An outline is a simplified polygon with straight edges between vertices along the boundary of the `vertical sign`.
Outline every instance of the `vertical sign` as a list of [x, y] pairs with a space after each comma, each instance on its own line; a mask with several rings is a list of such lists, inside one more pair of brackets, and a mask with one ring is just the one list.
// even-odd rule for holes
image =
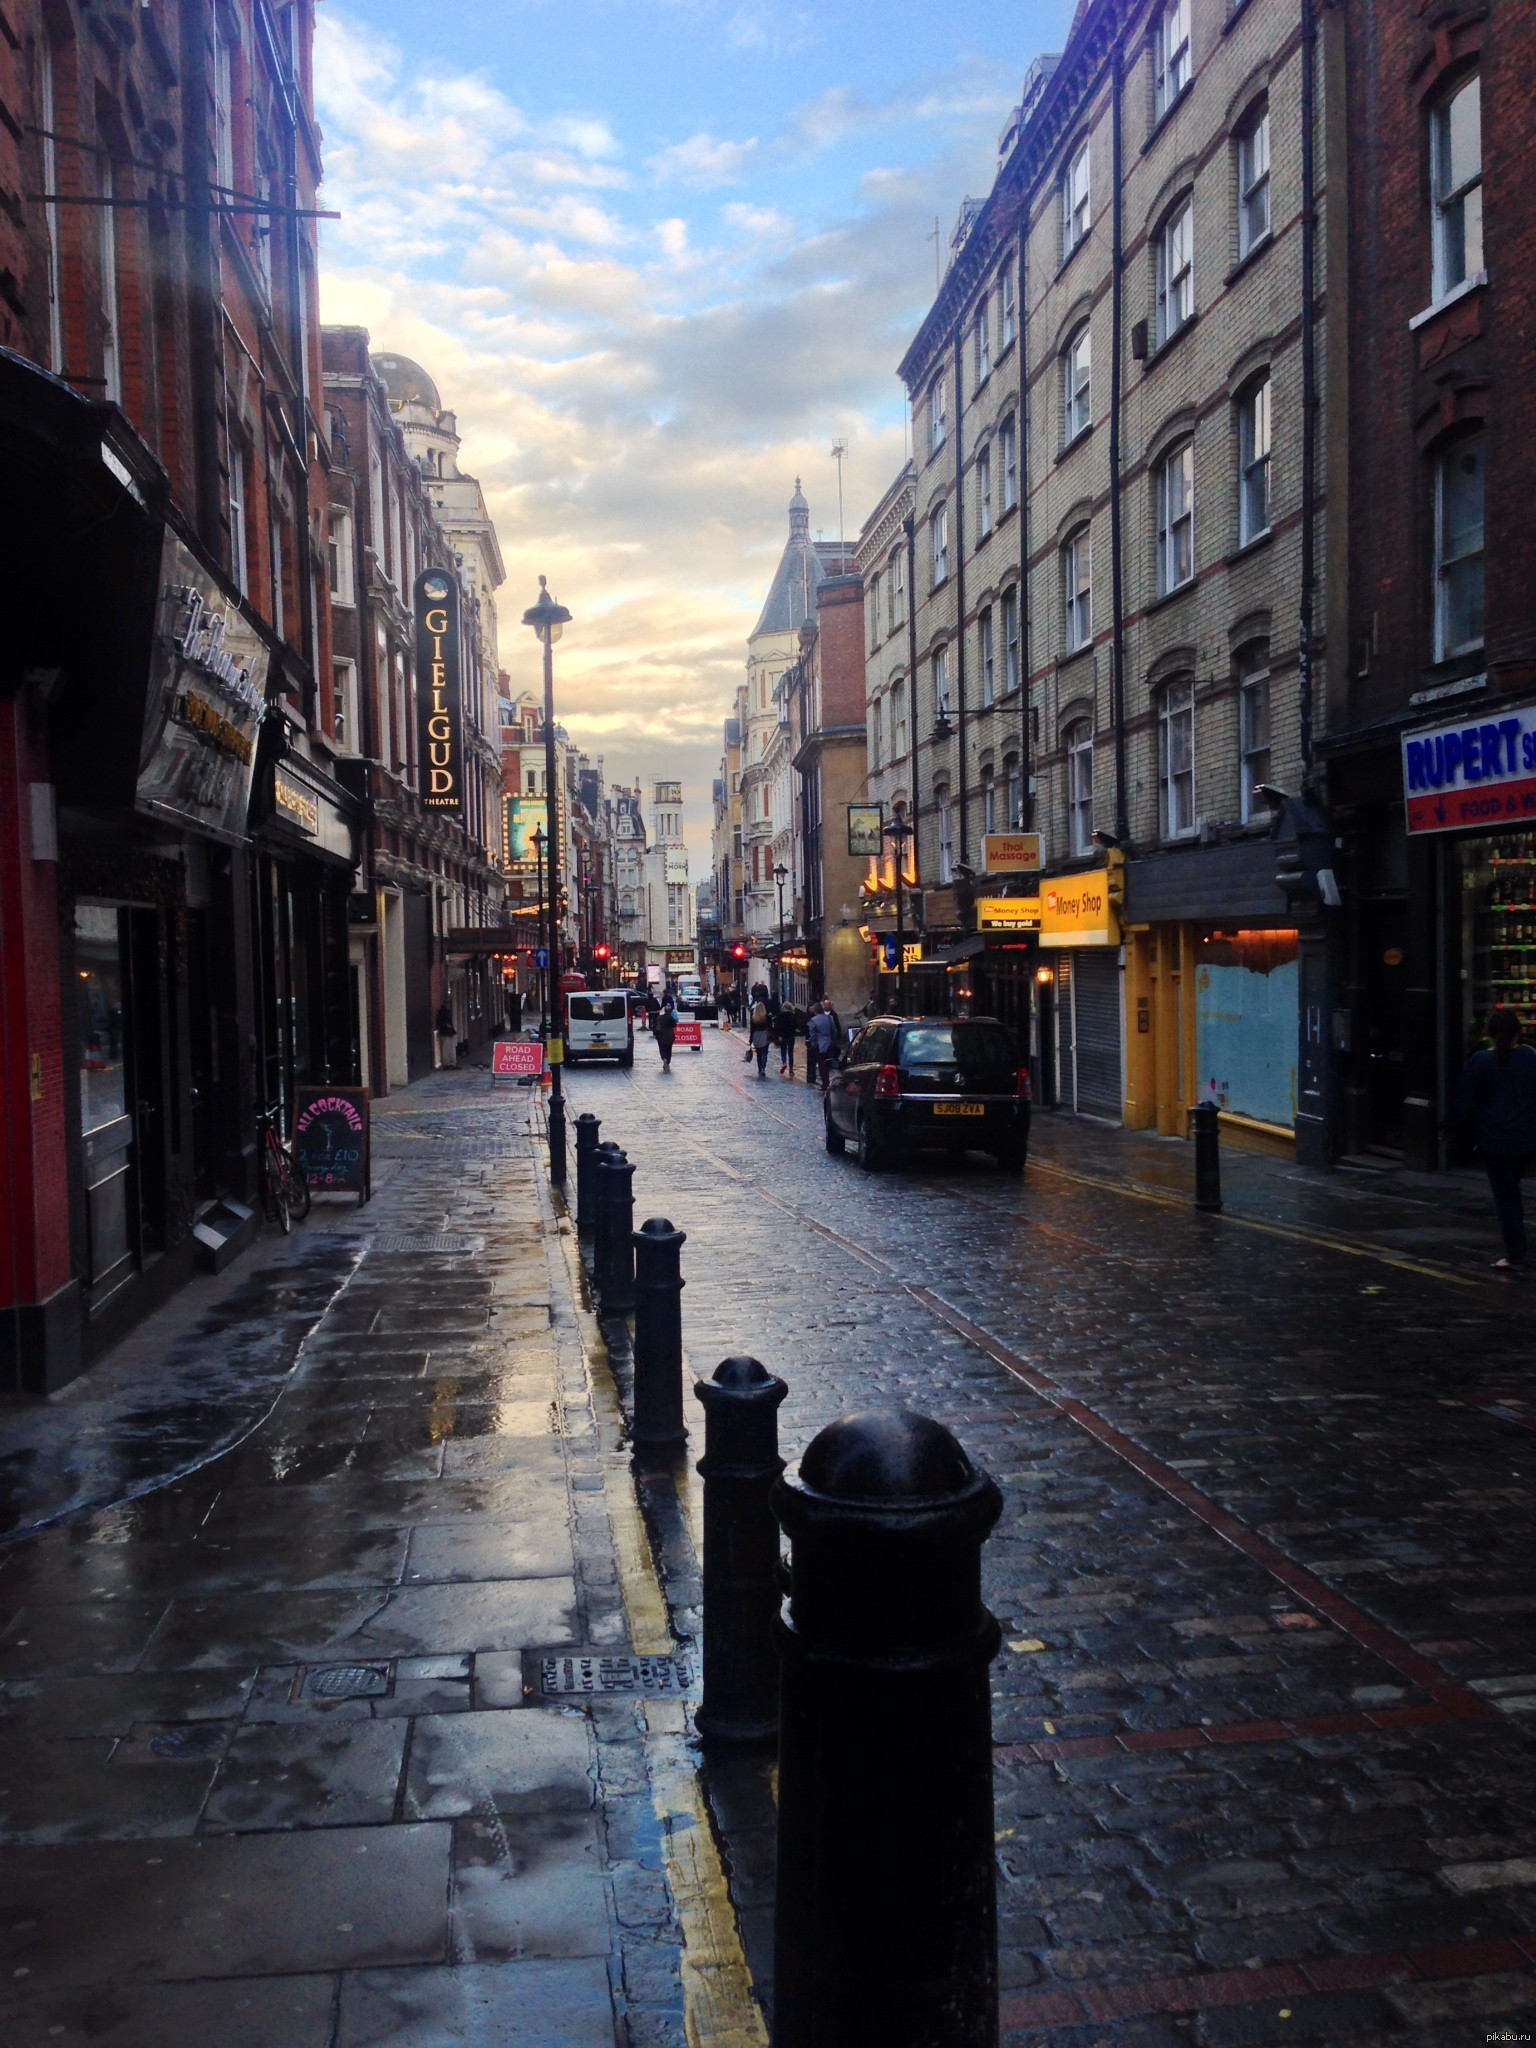
[[420, 573], [415, 583], [416, 657], [419, 726], [418, 753], [420, 795], [427, 809], [462, 812], [463, 746], [460, 686], [460, 642], [456, 578], [441, 569], [429, 568]]

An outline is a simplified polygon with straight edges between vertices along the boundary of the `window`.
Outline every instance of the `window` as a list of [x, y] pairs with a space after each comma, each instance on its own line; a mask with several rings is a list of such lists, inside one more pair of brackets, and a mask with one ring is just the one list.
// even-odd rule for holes
[[1194, 309], [1193, 286], [1193, 234], [1192, 199], [1185, 199], [1168, 218], [1159, 236], [1157, 246], [1157, 344], [1163, 346], [1187, 323]]
[[1439, 458], [1436, 466], [1435, 493], [1436, 609], [1436, 658], [1443, 660], [1481, 647], [1484, 635], [1484, 492], [1485, 444], [1482, 435], [1458, 442]]
[[905, 618], [904, 589], [905, 562], [902, 552], [898, 550], [889, 559], [887, 582], [889, 628], [893, 630], [903, 623]]
[[868, 588], [867, 599], [867, 623], [868, 645], [872, 651], [878, 644], [880, 636], [880, 578], [878, 573], [871, 577]]
[[361, 753], [362, 742], [358, 722], [355, 664], [346, 658], [333, 661], [333, 704], [334, 736], [337, 745], [352, 753]]
[[1159, 17], [1155, 37], [1154, 64], [1154, 110], [1156, 118], [1161, 118], [1189, 84], [1192, 76], [1192, 59], [1190, 35], [1190, 0], [1170, 0]]
[[270, 618], [273, 631], [280, 637], [285, 633], [284, 607], [285, 575], [283, 522], [280, 511], [274, 502], [269, 521], [269, 544], [271, 593]]
[[1066, 652], [1073, 653], [1087, 647], [1092, 638], [1091, 593], [1091, 534], [1085, 526], [1067, 540], [1061, 554], [1064, 615], [1063, 645]]
[[100, 166], [99, 255], [101, 281], [102, 353], [104, 397], [117, 404], [122, 399], [119, 298], [114, 170], [110, 158], [102, 157]]
[[1005, 829], [1015, 829], [1023, 824], [1023, 789], [1020, 762], [1018, 755], [1008, 755], [1004, 761], [1005, 804], [1006, 810]]
[[347, 509], [331, 507], [328, 516], [328, 561], [330, 594], [334, 603], [350, 607], [354, 605], [356, 597], [352, 515]]
[[999, 277], [1000, 323], [1000, 348], [1007, 349], [1015, 339], [1016, 323], [1014, 276], [1013, 266], [1010, 262], [1003, 265]]
[[899, 761], [907, 755], [908, 743], [905, 683], [899, 680], [892, 685], [890, 694], [893, 761]]
[[1165, 458], [1157, 471], [1157, 593], [1163, 596], [1189, 582], [1194, 576], [1193, 515], [1194, 482], [1193, 443], [1186, 443]]
[[1475, 73], [1434, 110], [1431, 120], [1431, 171], [1433, 202], [1433, 287], [1436, 300], [1483, 268], [1480, 79]]
[[948, 721], [950, 711], [947, 648], [939, 648], [932, 657], [932, 676], [936, 721]]
[[984, 294], [975, 315], [974, 326], [974, 346], [975, 378], [978, 386], [986, 381], [990, 374], [990, 298]]
[[870, 768], [877, 770], [882, 766], [883, 741], [883, 700], [877, 697], [871, 705], [870, 722], [870, 743], [871, 751]]
[[1009, 694], [1019, 686], [1020, 676], [1019, 614], [1018, 592], [1016, 588], [1005, 593], [1002, 599], [1002, 625], [1004, 648], [1004, 693]]
[[1002, 477], [1002, 508], [1005, 512], [1016, 506], [1018, 491], [1017, 453], [1017, 431], [1015, 418], [1011, 415], [1001, 423], [998, 436]]
[[[275, 216], [269, 212], [259, 211], [253, 216], [252, 228], [257, 266], [267, 298], [271, 300], [273, 283], [272, 266], [272, 253]], [[257, 196], [263, 206], [270, 205], [274, 190], [274, 180], [270, 169], [264, 164], [258, 176]]]
[[929, 394], [930, 453], [935, 454], [944, 446], [947, 439], [947, 378], [942, 373], [934, 381]]
[[990, 447], [984, 447], [977, 456], [976, 466], [978, 509], [978, 541], [985, 540], [992, 530], [992, 476]]
[[[59, 192], [53, 54], [45, 33], [38, 33], [41, 170], [45, 195]], [[47, 277], [49, 300], [49, 369], [59, 374], [65, 367], [59, 221], [57, 205], [49, 200], [44, 206], [44, 222], [47, 241]]]
[[1093, 787], [1094, 761], [1092, 727], [1087, 719], [1072, 723], [1065, 736], [1067, 771], [1067, 804], [1071, 850], [1076, 857], [1093, 851]]
[[939, 879], [940, 884], [951, 884], [954, 879], [954, 870], [952, 836], [952, 814], [949, 789], [945, 786], [935, 790], [935, 805], [938, 825]]
[[241, 596], [249, 596], [249, 572], [245, 480], [245, 452], [239, 440], [231, 436], [228, 446], [228, 491], [230, 534], [230, 571]]
[[978, 652], [981, 681], [981, 701], [984, 708], [990, 706], [996, 701], [993, 615], [989, 608], [982, 612], [978, 621]]
[[1062, 178], [1062, 253], [1064, 258], [1072, 253], [1088, 233], [1090, 214], [1090, 153], [1088, 141], [1084, 141], [1070, 159]]
[[1091, 423], [1091, 329], [1086, 323], [1071, 339], [1062, 360], [1063, 390], [1063, 444], [1070, 445]]
[[1240, 789], [1241, 817], [1244, 823], [1268, 815], [1268, 807], [1257, 794], [1259, 786], [1270, 781], [1271, 740], [1270, 689], [1267, 642], [1257, 642], [1239, 651], [1236, 664], [1239, 683], [1240, 717]]
[[1161, 833], [1164, 838], [1184, 837], [1194, 830], [1194, 713], [1192, 680], [1187, 678], [1170, 683], [1162, 694], [1159, 709], [1159, 784]]
[[214, 73], [214, 139], [215, 175], [218, 185], [227, 192], [234, 189], [233, 108], [233, 52], [222, 32], [216, 35]]
[[1244, 545], [1268, 531], [1270, 520], [1269, 495], [1269, 470], [1271, 439], [1271, 382], [1267, 375], [1249, 390], [1239, 404], [1239, 501], [1239, 540]]
[[1239, 133], [1237, 144], [1238, 221], [1238, 248], [1240, 257], [1245, 257], [1270, 233], [1270, 148], [1269, 113], [1267, 105], [1246, 123]]
[[931, 516], [930, 527], [932, 554], [932, 584], [936, 589], [948, 578], [947, 518], [947, 506], [940, 504]]

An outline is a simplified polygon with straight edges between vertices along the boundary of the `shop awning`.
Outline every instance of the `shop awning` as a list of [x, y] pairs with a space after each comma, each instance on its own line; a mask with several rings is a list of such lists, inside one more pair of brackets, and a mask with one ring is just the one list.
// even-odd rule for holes
[[468, 957], [511, 956], [528, 947], [532, 934], [521, 933], [514, 926], [488, 926], [484, 927], [452, 928], [444, 935], [443, 946], [446, 954]]
[[931, 957], [939, 963], [951, 964], [970, 959], [985, 951], [988, 943], [988, 934], [976, 933], [940, 950]]

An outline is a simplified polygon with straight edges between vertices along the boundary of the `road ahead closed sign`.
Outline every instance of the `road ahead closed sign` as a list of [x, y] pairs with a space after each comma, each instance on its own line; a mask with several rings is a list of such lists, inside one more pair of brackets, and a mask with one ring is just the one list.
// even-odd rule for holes
[[1536, 706], [1489, 719], [1438, 726], [1402, 736], [1404, 790], [1409, 834], [1417, 834], [1536, 820]]

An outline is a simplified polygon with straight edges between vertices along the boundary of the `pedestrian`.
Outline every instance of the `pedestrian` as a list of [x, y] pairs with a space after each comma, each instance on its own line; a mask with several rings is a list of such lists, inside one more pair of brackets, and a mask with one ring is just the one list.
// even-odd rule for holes
[[644, 1019], [646, 1028], [653, 1030], [661, 1008], [654, 986], [647, 986], [644, 1001]]
[[799, 1027], [799, 1016], [793, 1001], [781, 1004], [775, 1024], [775, 1035], [779, 1046], [781, 1059], [780, 1075], [794, 1079], [794, 1059], [795, 1043]]
[[768, 1053], [772, 1042], [772, 1028], [767, 1002], [760, 997], [754, 1003], [750, 1016], [748, 1057], [756, 1056], [758, 1079], [765, 1078]]
[[824, 1094], [828, 1088], [838, 1042], [838, 1021], [829, 1001], [825, 1000], [813, 1010], [807, 1025], [808, 1080], [815, 1078]]
[[670, 1072], [670, 1065], [677, 1024], [677, 1014], [674, 1004], [669, 1000], [659, 1005], [652, 1021], [652, 1032], [658, 1047], [663, 1072]]
[[452, 1068], [457, 1066], [457, 1032], [450, 1004], [445, 1000], [440, 1006], [436, 1015], [434, 1028], [437, 1037], [440, 1068]]
[[514, 1035], [521, 1031], [523, 999], [517, 987], [513, 985], [507, 990], [506, 1005], [507, 1029]]
[[1475, 1117], [1478, 1152], [1486, 1169], [1506, 1253], [1493, 1263], [1498, 1271], [1523, 1268], [1528, 1254], [1521, 1181], [1536, 1155], [1536, 1050], [1518, 1043], [1522, 1024], [1516, 1011], [1497, 1008], [1488, 1022], [1492, 1046], [1474, 1054], [1461, 1075], [1453, 1099], [1452, 1120], [1458, 1124]]

